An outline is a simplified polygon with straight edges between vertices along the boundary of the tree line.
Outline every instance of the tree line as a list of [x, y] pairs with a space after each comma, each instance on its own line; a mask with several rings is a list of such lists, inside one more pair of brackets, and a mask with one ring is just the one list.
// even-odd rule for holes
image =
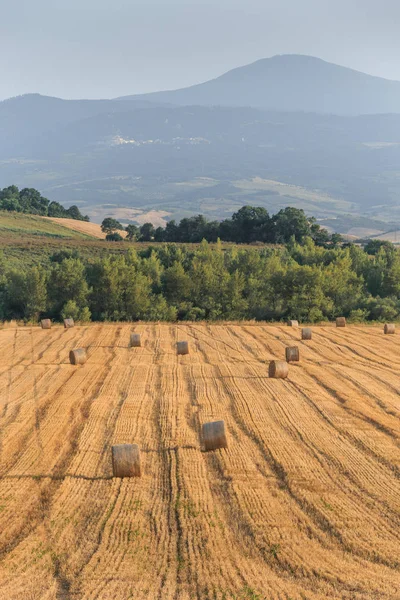
[[89, 221], [89, 217], [82, 214], [77, 206], [73, 205], [66, 210], [59, 202], [51, 201], [41, 195], [39, 191], [33, 188], [24, 188], [19, 191], [18, 187], [13, 185], [0, 190], [0, 210], [17, 212], [43, 216], [67, 218], [85, 221]]
[[10, 267], [4, 257], [0, 261], [0, 318], [35, 321], [45, 316], [57, 320], [68, 317], [83, 321], [188, 320], [233, 320], [248, 319], [277, 321], [292, 318], [304, 322], [319, 322], [343, 315], [354, 321], [372, 320], [391, 321], [400, 317], [400, 253], [392, 244], [371, 242], [365, 249], [354, 245], [323, 248], [309, 236], [300, 243], [293, 236], [286, 247], [243, 248], [236, 246], [226, 249], [219, 243], [213, 246], [205, 241], [191, 247], [167, 244], [139, 250], [127, 245], [124, 253], [98, 258], [83, 259], [76, 251], [60, 251], [52, 255], [46, 267], [40, 266], [16, 270]]
[[[293, 236], [296, 241], [301, 242], [307, 237], [311, 237], [317, 245], [334, 244], [341, 242], [342, 238], [338, 233], [330, 234], [317, 223], [315, 217], [308, 217], [303, 210], [290, 207], [281, 210], [276, 214], [270, 216], [267, 210], [263, 207], [243, 206], [228, 219], [220, 221], [209, 221], [202, 215], [184, 218], [178, 223], [174, 220], [168, 221], [165, 227], [155, 227], [150, 223], [145, 223], [141, 227], [131, 224], [126, 227], [128, 241], [199, 243], [204, 239], [209, 242], [215, 242], [219, 239], [223, 241], [248, 244], [254, 242], [260, 242], [274, 244], [287, 244]], [[104, 219], [101, 226], [107, 240], [114, 241], [122, 241], [122, 237], [118, 232], [124, 229], [123, 225], [115, 219], [109, 217]]]

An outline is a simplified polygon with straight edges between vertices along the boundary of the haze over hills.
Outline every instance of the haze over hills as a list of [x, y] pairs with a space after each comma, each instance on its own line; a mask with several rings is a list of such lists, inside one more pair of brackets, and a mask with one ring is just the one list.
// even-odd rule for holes
[[322, 219], [348, 213], [354, 216], [353, 226], [357, 226], [358, 215], [363, 215], [362, 228], [368, 228], [364, 218], [377, 218], [387, 222], [387, 227], [371, 225], [371, 230], [386, 230], [400, 222], [400, 114], [385, 114], [400, 107], [400, 83], [369, 76], [310, 57], [296, 56], [278, 56], [236, 69], [210, 82], [182, 90], [107, 100], [64, 100], [32, 94], [0, 102], [0, 188], [11, 184], [38, 188], [45, 195], [66, 205], [76, 204], [98, 222], [106, 215], [123, 217], [124, 222], [135, 221], [142, 215], [156, 210], [155, 218], [179, 218], [201, 212], [212, 218], [222, 218], [246, 203], [261, 205], [274, 212], [287, 205], [300, 207]]
[[278, 55], [271, 58], [262, 59], [251, 64], [234, 69], [213, 80], [183, 89], [122, 98], [123, 100], [135, 98], [181, 105], [247, 106], [269, 110], [298, 111], [352, 115], [400, 112], [400, 82], [372, 76], [313, 57], [300, 55]]

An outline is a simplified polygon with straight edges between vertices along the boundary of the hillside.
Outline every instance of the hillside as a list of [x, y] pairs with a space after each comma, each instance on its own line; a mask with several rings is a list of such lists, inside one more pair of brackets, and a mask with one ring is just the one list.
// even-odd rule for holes
[[[38, 216], [19, 213], [0, 211], [0, 232], [3, 244], [6, 239], [17, 238], [19, 241], [36, 237], [51, 238], [63, 240], [90, 240], [94, 237], [90, 226], [93, 224], [71, 219], [54, 219]], [[92, 229], [101, 229], [94, 225]]]
[[245, 204], [261, 205], [274, 212], [290, 204], [304, 209], [320, 218], [333, 217], [341, 213], [374, 217], [389, 222], [388, 229], [397, 226], [400, 216], [398, 166], [400, 162], [400, 115], [390, 115], [355, 117], [350, 118], [296, 113], [265, 112], [253, 109], [192, 107], [188, 108], [155, 107], [118, 113], [105, 113], [64, 125], [36, 136], [33, 143], [22, 136], [14, 155], [8, 144], [0, 142], [0, 187], [14, 183], [22, 187], [36, 187], [46, 196], [67, 206], [75, 203], [82, 212], [99, 223], [106, 214], [122, 210], [134, 223], [141, 214], [151, 211], [177, 219], [200, 212], [211, 218], [224, 218]]
[[97, 239], [105, 239], [105, 235], [102, 231], [100, 225], [95, 223], [80, 221], [72, 219], [57, 218], [51, 217], [42, 217], [49, 221], [60, 225], [73, 231], [85, 234]]
[[[2, 407], [0, 414], [0, 597], [12, 600], [29, 600], [87, 598], [122, 600], [146, 598], [216, 600], [301, 600], [395, 600], [400, 585], [398, 557], [400, 515], [398, 371], [400, 367], [397, 336], [383, 336], [382, 327], [314, 327], [312, 341], [300, 342], [298, 331], [284, 326], [131, 324], [120, 323], [45, 330], [29, 327], [1, 329], [0, 384]], [[112, 476], [111, 445], [136, 442], [142, 451], [142, 478], [121, 480]], [[228, 449], [204, 453], [201, 432], [203, 422], [224, 418], [228, 437]], [[290, 365], [288, 380], [268, 379], [268, 360], [284, 357], [285, 347], [295, 344], [300, 348], [300, 363]], [[88, 348], [88, 362], [78, 368], [69, 364], [68, 351], [77, 347]], [[177, 357], [174, 343], [188, 338], [192, 353]], [[140, 332], [144, 347], [128, 349], [130, 331]]]
[[177, 105], [248, 106], [269, 110], [298, 111], [352, 115], [386, 113], [394, 113], [399, 111], [400, 101], [400, 82], [372, 76], [313, 57], [300, 55], [279, 55], [271, 58], [262, 59], [250, 64], [232, 70], [213, 80], [182, 89], [120, 98], [125, 101], [131, 99], [170, 103]]
[[199, 213], [221, 220], [245, 204], [261, 205], [273, 213], [289, 204], [304, 209], [322, 219], [347, 214], [381, 220], [388, 226], [370, 229], [382, 231], [398, 228], [400, 221], [400, 115], [395, 113], [400, 105], [400, 83], [377, 78], [310, 57], [298, 56], [276, 56], [232, 71], [212, 81], [184, 90], [109, 100], [64, 100], [32, 94], [0, 102], [0, 187], [16, 184], [20, 187], [35, 187], [48, 197], [67, 206], [74, 204], [93, 221], [100, 223], [105, 214], [123, 214], [127, 222], [142, 222], [148, 213], [156, 224], [165, 224], [166, 218], [177, 219]]

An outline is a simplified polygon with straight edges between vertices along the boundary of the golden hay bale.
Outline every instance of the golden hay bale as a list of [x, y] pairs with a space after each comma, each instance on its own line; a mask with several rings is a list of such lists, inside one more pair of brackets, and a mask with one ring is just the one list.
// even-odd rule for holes
[[384, 333], [387, 334], [395, 334], [395, 324], [385, 324], [384, 329]]
[[287, 347], [285, 350], [286, 361], [289, 362], [296, 362], [300, 360], [299, 357], [299, 349], [296, 345], [295, 347]]
[[210, 451], [222, 448], [227, 448], [227, 441], [225, 429], [225, 424], [223, 420], [205, 423], [204, 422], [202, 429], [202, 434], [204, 445], [206, 451]]
[[290, 327], [298, 327], [299, 324], [297, 320], [289, 320], [287, 324]]
[[41, 325], [42, 329], [51, 329], [52, 324], [50, 319], [42, 319], [41, 321]]
[[141, 335], [138, 333], [131, 333], [130, 338], [130, 347], [141, 347]]
[[269, 377], [272, 378], [280, 378], [284, 379], [287, 378], [289, 369], [288, 366], [287, 362], [274, 360], [269, 363]]
[[86, 362], [87, 358], [87, 354], [85, 349], [83, 348], [79, 348], [70, 351], [69, 356], [70, 362], [72, 365], [76, 365], [83, 364]]
[[138, 444], [120, 444], [112, 446], [112, 458], [113, 476], [121, 478], [128, 477], [141, 477], [141, 465], [140, 450]]
[[310, 328], [303, 328], [302, 331], [302, 340], [311, 340], [312, 338], [312, 329]]
[[346, 318], [344, 317], [340, 317], [336, 318], [336, 327], [346, 327]]
[[66, 329], [75, 327], [74, 326], [74, 320], [71, 318], [68, 318], [64, 319], [64, 328]]
[[187, 341], [181, 341], [177, 342], [177, 353], [178, 355], [182, 355], [189, 354], [189, 342]]

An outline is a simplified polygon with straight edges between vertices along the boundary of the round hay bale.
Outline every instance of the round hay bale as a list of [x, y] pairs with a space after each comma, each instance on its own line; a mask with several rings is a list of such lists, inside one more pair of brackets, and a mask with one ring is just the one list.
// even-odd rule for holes
[[131, 333], [130, 338], [130, 347], [141, 347], [141, 335], [138, 333]]
[[69, 355], [70, 363], [73, 365], [78, 365], [83, 364], [86, 362], [87, 358], [87, 354], [85, 349], [83, 348], [78, 348], [80, 349], [75, 349], [70, 351]]
[[112, 458], [113, 476], [121, 478], [130, 477], [141, 477], [141, 465], [140, 450], [138, 444], [120, 444], [112, 446]]
[[285, 350], [286, 361], [289, 362], [296, 362], [300, 360], [299, 355], [299, 349], [296, 345], [296, 347], [287, 347]]
[[312, 329], [310, 328], [303, 328], [302, 331], [302, 340], [311, 340], [312, 338]]
[[189, 354], [189, 342], [187, 341], [178, 341], [177, 344], [177, 353], [178, 355], [182, 355]]
[[224, 420], [204, 423], [202, 429], [202, 434], [204, 445], [206, 451], [211, 451], [222, 448], [227, 448], [227, 441]]
[[346, 318], [344, 317], [340, 317], [336, 318], [336, 327], [346, 327]]
[[41, 321], [41, 325], [42, 329], [51, 329], [52, 324], [50, 319], [42, 319]]
[[66, 329], [75, 327], [74, 326], [74, 320], [71, 318], [68, 318], [64, 319], [64, 328]]
[[280, 378], [284, 379], [287, 378], [289, 369], [287, 362], [274, 360], [269, 363], [269, 377], [272, 378]]
[[299, 324], [297, 320], [289, 320], [287, 324], [290, 327], [298, 327]]
[[384, 334], [395, 334], [395, 324], [385, 324], [384, 329]]

